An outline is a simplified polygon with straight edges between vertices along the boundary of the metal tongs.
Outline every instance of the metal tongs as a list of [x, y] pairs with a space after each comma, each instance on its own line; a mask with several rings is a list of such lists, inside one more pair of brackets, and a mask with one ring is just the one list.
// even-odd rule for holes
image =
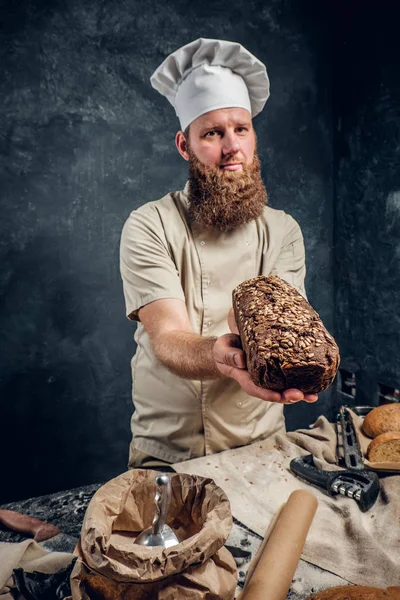
[[359, 505], [361, 511], [367, 511], [373, 506], [379, 493], [379, 479], [376, 473], [365, 469], [362, 454], [359, 446], [351, 417], [347, 407], [342, 405], [337, 419], [341, 429], [340, 435], [338, 427], [338, 436], [342, 443], [344, 454], [344, 460], [347, 470], [333, 471], [324, 470], [317, 467], [311, 454], [293, 459], [290, 464], [291, 471], [300, 478], [322, 489], [332, 496], [339, 494], [354, 499]]

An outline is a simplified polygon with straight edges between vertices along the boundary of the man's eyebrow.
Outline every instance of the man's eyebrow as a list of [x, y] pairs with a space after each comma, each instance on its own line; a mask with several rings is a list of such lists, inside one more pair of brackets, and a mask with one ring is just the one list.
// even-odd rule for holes
[[223, 126], [219, 123], [212, 123], [208, 124], [205, 124], [205, 125], [201, 127], [201, 131], [211, 130], [215, 129], [219, 129]]
[[[213, 123], [207, 124], [206, 124], [202, 126], [200, 131], [203, 133], [203, 132], [211, 130], [224, 128], [225, 126], [220, 123], [216, 122]], [[250, 120], [248, 121], [241, 121], [234, 123], [235, 127], [251, 127], [251, 122]]]

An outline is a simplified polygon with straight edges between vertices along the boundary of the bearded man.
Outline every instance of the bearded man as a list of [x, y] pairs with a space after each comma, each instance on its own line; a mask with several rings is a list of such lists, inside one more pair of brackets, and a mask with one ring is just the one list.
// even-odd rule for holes
[[167, 469], [169, 464], [256, 442], [284, 429], [283, 405], [300, 401], [315, 402], [318, 396], [291, 389], [281, 393], [257, 387], [250, 379], [232, 315], [232, 290], [241, 282], [254, 276], [275, 274], [292, 284], [304, 295], [305, 260], [302, 233], [296, 221], [284, 212], [267, 207], [267, 194], [261, 178], [252, 118], [261, 111], [269, 95], [269, 81], [264, 64], [238, 43], [200, 38], [171, 54], [152, 75], [151, 84], [172, 103], [182, 127], [176, 136], [176, 147], [183, 158], [189, 162], [189, 179], [183, 191], [173, 192], [132, 212], [124, 226], [121, 243], [121, 270], [128, 319], [139, 321], [135, 335], [137, 350], [132, 362], [134, 412], [131, 423], [133, 435], [128, 466]]

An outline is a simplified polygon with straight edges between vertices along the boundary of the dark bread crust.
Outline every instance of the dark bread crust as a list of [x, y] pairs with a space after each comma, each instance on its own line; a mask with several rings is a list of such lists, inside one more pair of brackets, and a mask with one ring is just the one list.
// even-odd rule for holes
[[276, 276], [260, 276], [244, 281], [233, 290], [233, 309], [247, 363], [247, 368], [254, 383], [264, 388], [280, 391], [285, 389], [296, 388], [306, 393], [318, 393], [328, 388], [335, 378], [339, 363], [339, 351], [334, 339], [326, 330], [318, 314], [294, 287]]

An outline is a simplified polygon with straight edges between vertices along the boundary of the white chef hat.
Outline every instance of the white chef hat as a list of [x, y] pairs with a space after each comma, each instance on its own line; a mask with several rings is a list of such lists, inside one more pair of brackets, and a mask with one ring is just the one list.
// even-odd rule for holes
[[201, 115], [216, 109], [237, 107], [247, 109], [253, 118], [262, 110], [269, 96], [269, 81], [265, 65], [239, 43], [222, 40], [200, 38], [171, 53], [156, 70], [150, 80], [153, 87], [168, 99], [174, 108], [181, 124], [181, 129], [185, 130], [189, 124]]

